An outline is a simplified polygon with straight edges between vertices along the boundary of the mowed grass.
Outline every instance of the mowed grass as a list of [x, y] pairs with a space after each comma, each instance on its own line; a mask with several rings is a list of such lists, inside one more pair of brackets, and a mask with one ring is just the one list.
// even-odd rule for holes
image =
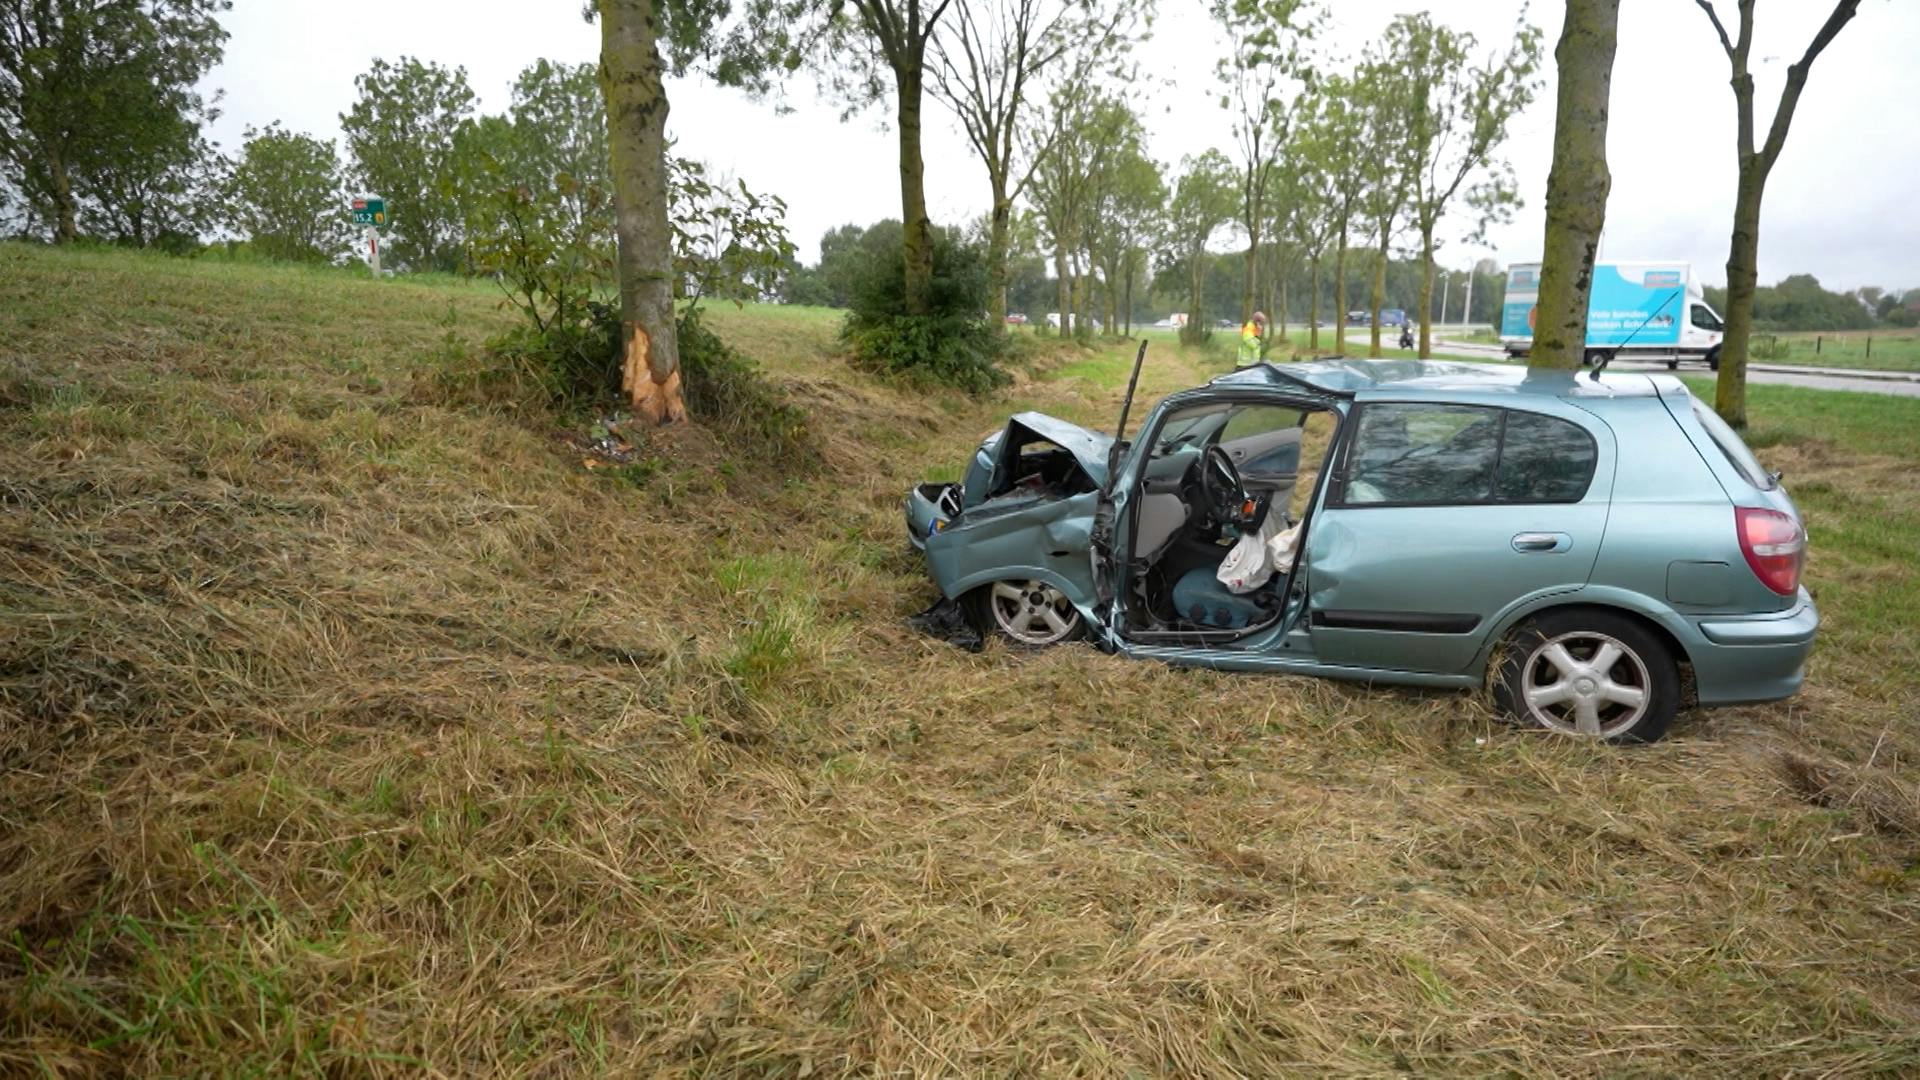
[[[923, 475], [951, 475], [980, 436], [1018, 407], [1111, 424], [1128, 346], [1033, 353], [1006, 394], [989, 401], [909, 394], [848, 369], [833, 345], [833, 313], [715, 307], [712, 324], [766, 364], [812, 413], [823, 463], [806, 473], [691, 428], [641, 435], [644, 467], [589, 471], [571, 441], [592, 419], [448, 393], [442, 373], [506, 319], [486, 289], [0, 245], [0, 1073], [33, 1075], [641, 1075], [1908, 1074], [1920, 1067], [1920, 808], [1915, 802], [1917, 406], [1909, 401], [1753, 387], [1761, 456], [1784, 470], [1814, 529], [1810, 578], [1827, 620], [1805, 694], [1781, 704], [1685, 717], [1658, 747], [1606, 750], [1506, 728], [1474, 698], [1179, 670], [1072, 649], [959, 652], [904, 625], [933, 595], [901, 535], [900, 492]], [[1205, 377], [1219, 359], [1154, 344], [1143, 379], [1149, 398]]]
[[[1891, 371], [1920, 372], [1920, 328], [1883, 327], [1871, 330], [1755, 334], [1755, 362]], [[1772, 338], [1784, 351], [1784, 355], [1758, 355], [1766, 346], [1765, 338]]]

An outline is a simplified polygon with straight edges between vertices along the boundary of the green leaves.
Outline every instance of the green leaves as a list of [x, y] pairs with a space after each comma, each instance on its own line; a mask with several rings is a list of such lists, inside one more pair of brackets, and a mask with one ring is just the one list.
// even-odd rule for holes
[[296, 261], [328, 262], [346, 250], [352, 236], [343, 174], [333, 143], [284, 129], [276, 122], [263, 129], [247, 128], [245, 140], [221, 185], [233, 227], [245, 234], [255, 251], [269, 258]]
[[390, 227], [399, 256], [416, 267], [451, 271], [459, 269], [462, 255], [461, 158], [474, 156], [471, 148], [463, 155], [460, 138], [476, 103], [463, 68], [450, 69], [403, 55], [395, 64], [376, 58], [368, 72], [355, 79], [360, 98], [340, 119], [357, 180], [368, 192], [385, 196], [391, 217]]

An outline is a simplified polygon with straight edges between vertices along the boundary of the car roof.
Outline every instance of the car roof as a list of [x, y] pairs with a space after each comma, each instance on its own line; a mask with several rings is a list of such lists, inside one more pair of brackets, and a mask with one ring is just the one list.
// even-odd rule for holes
[[1214, 378], [1210, 386], [1300, 386], [1337, 397], [1351, 397], [1365, 391], [1389, 391], [1595, 398], [1658, 396], [1666, 383], [1680, 384], [1670, 376], [1604, 372], [1596, 381], [1589, 372], [1536, 370], [1513, 364], [1418, 360], [1356, 360], [1336, 357], [1318, 361], [1255, 364]]

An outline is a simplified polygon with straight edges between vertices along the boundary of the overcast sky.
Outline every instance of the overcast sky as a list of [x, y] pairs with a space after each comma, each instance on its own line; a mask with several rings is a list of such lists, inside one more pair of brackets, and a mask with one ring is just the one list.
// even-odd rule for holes
[[[1819, 58], [1765, 197], [1760, 264], [1761, 282], [1811, 271], [1828, 287], [1920, 286], [1920, 5], [1912, 0], [1865, 0], [1859, 15]], [[375, 58], [407, 55], [464, 68], [484, 111], [504, 111], [516, 72], [538, 57], [581, 63], [598, 58], [598, 28], [580, 19], [581, 0], [397, 0], [365, 5], [318, 0], [238, 0], [227, 18], [226, 60], [207, 80], [226, 94], [215, 138], [231, 150], [246, 127], [280, 119], [293, 129], [338, 140], [338, 116], [354, 99], [353, 79]], [[1723, 282], [1734, 189], [1734, 108], [1725, 58], [1705, 17], [1691, 0], [1623, 0], [1609, 133], [1612, 182], [1602, 258], [1690, 260], [1706, 282]], [[672, 81], [670, 131], [682, 153], [786, 199], [793, 236], [808, 260], [829, 227], [899, 215], [897, 144], [879, 109], [842, 122], [837, 105], [819, 98], [804, 72], [786, 90], [787, 111], [695, 80]], [[1130, 90], [1151, 130], [1151, 153], [1168, 164], [1212, 146], [1231, 148], [1229, 119], [1219, 106], [1213, 65], [1225, 45], [1205, 16], [1205, 0], [1162, 0], [1153, 32], [1136, 50], [1149, 77]], [[1540, 99], [1517, 120], [1506, 147], [1526, 203], [1512, 223], [1492, 229], [1489, 248], [1448, 243], [1440, 259], [1459, 268], [1488, 253], [1503, 263], [1537, 258], [1552, 134], [1553, 70], [1549, 55]], [[1484, 53], [1509, 40], [1518, 0], [1337, 0], [1330, 31], [1314, 52], [1338, 67], [1401, 11], [1428, 10], [1436, 20], [1477, 35]], [[952, 119], [929, 94], [925, 149], [929, 207], [937, 222], [958, 224], [985, 211], [987, 179]], [[1831, 6], [1824, 0], [1772, 0], [1759, 6], [1757, 124], [1763, 134], [1785, 75]], [[1537, 0], [1528, 16], [1542, 27], [1549, 54], [1559, 29], [1561, 4]]]

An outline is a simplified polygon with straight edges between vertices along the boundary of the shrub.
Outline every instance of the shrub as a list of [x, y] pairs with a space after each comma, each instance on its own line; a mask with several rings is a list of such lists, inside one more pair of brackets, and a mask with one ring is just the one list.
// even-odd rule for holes
[[690, 412], [723, 433], [753, 437], [758, 451], [775, 461], [809, 463], [817, 456], [806, 414], [760, 372], [756, 365], [705, 327], [697, 309], [690, 310], [679, 320], [677, 333], [684, 389]]
[[986, 267], [982, 253], [949, 230], [934, 229], [934, 283], [927, 315], [906, 315], [903, 250], [898, 244], [868, 260], [856, 278], [842, 334], [853, 350], [856, 364], [873, 372], [953, 386], [972, 393], [984, 393], [1011, 381], [998, 364], [1002, 342], [983, 317], [987, 301]]

